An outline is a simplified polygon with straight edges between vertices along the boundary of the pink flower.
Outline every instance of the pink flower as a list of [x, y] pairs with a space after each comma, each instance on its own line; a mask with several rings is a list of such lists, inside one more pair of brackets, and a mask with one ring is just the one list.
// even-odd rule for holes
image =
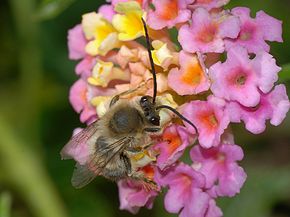
[[261, 94], [261, 100], [259, 104], [255, 107], [251, 108], [245, 107], [236, 102], [230, 102], [227, 108], [232, 122], [239, 122], [244, 121], [246, 129], [255, 134], [261, 133], [265, 130], [266, 126], [266, 120], [270, 120], [270, 124], [277, 126], [284, 120], [289, 109], [290, 105], [285, 86], [283, 85], [277, 85], [271, 93], [265, 94]]
[[209, 195], [201, 190], [205, 185], [205, 180], [203, 175], [196, 171], [191, 167], [185, 164], [181, 163], [177, 165], [166, 170], [156, 174], [155, 180], [162, 186], [168, 186], [169, 189], [165, 196], [164, 202], [166, 210], [171, 213], [179, 213], [179, 217], [204, 217], [209, 207], [209, 203], [210, 199]]
[[171, 28], [178, 23], [182, 23], [188, 21], [191, 15], [191, 11], [187, 8], [188, 5], [194, 2], [194, 0], [153, 0], [152, 2], [155, 8], [155, 10], [150, 10], [148, 13], [147, 19], [148, 25], [152, 28], [157, 30], [161, 29], [165, 27]]
[[[201, 146], [205, 148], [209, 148], [213, 146], [217, 146], [220, 142], [220, 138], [224, 131], [227, 127], [230, 121], [228, 116], [224, 110], [225, 103], [223, 100], [210, 96], [207, 101], [199, 101], [201, 100], [192, 101], [182, 106], [182, 114], [187, 118], [197, 127], [198, 133], [198, 139]], [[186, 123], [185, 124], [188, 128], [190, 132], [194, 132], [194, 129]]]
[[96, 112], [95, 108], [90, 105], [89, 100], [89, 87], [87, 83], [81, 79], [78, 80], [78, 81], [74, 83], [74, 84], [71, 88], [70, 92], [69, 99], [74, 109], [77, 113], [81, 113], [80, 118], [81, 122], [85, 123], [83, 122], [89, 121], [89, 119], [94, 117], [95, 115], [96, 117]]
[[73, 28], [68, 31], [68, 41], [69, 57], [70, 59], [77, 60], [82, 58], [86, 55], [85, 51], [85, 47], [87, 42], [84, 35], [82, 28], [81, 24], [77, 25]]
[[81, 77], [85, 80], [92, 75], [92, 70], [96, 62], [96, 59], [94, 57], [87, 55], [86, 57], [79, 62], [76, 66], [75, 70], [77, 75], [81, 75]]
[[199, 163], [202, 165], [198, 171], [202, 173], [206, 178], [206, 188], [211, 190], [209, 191], [212, 196], [229, 196], [231, 197], [238, 193], [239, 193], [240, 189], [245, 181], [246, 175], [244, 171], [236, 162], [242, 160], [243, 156], [243, 151], [239, 146], [231, 144], [221, 144], [217, 147], [214, 147], [209, 149], [205, 149], [200, 146], [194, 146], [190, 152], [191, 158], [194, 163]]
[[197, 8], [194, 12], [192, 16], [192, 22], [190, 25], [186, 24], [181, 27], [179, 31], [178, 40], [185, 51], [192, 53], [199, 51], [203, 53], [210, 52], [222, 53], [225, 50], [224, 41], [225, 38], [236, 38], [240, 30], [240, 24], [238, 18], [230, 15], [222, 15], [213, 17], [206, 9], [202, 8]]
[[206, 8], [204, 9], [210, 10], [214, 8], [219, 8], [227, 4], [230, 0], [196, 0], [193, 5], [190, 6], [190, 8], [197, 9], [195, 8], [201, 7]]
[[205, 217], [222, 217], [223, 215], [222, 211], [221, 210], [216, 204], [215, 200], [214, 199], [210, 199], [209, 204], [209, 206], [206, 213]]
[[140, 207], [146, 206], [147, 208], [151, 209], [153, 206], [153, 202], [158, 193], [155, 191], [151, 190], [149, 191], [144, 189], [144, 187], [138, 182], [131, 180], [120, 180], [118, 183], [119, 192], [120, 208], [122, 210], [126, 210], [134, 214], [135, 214], [139, 211]]
[[154, 148], [160, 152], [160, 154], [157, 159], [157, 163], [158, 167], [162, 170], [166, 167], [174, 163], [181, 157], [184, 152], [185, 148], [189, 146], [193, 142], [192, 139], [189, 134], [185, 128], [179, 125], [175, 124], [171, 125], [165, 129], [162, 135], [162, 142], [157, 144]]
[[228, 51], [226, 63], [219, 62], [213, 65], [209, 70], [209, 74], [212, 81], [211, 89], [215, 96], [217, 96], [229, 100], [237, 101], [243, 105], [249, 107], [256, 106], [260, 100], [260, 90], [265, 93], [269, 92], [278, 78], [277, 74], [281, 68], [276, 65], [275, 60], [271, 55], [263, 51], [258, 54], [254, 59], [250, 60], [246, 48], [238, 47], [233, 47]]
[[171, 69], [168, 75], [168, 85], [175, 91], [180, 95], [188, 95], [197, 94], [201, 92], [205, 91], [209, 89], [210, 83], [207, 77], [205, 70], [206, 70], [202, 62], [202, 60], [195, 55], [187, 53], [184, 51], [180, 51], [179, 57], [180, 69], [176, 68]]
[[91, 100], [96, 96], [110, 96], [115, 94], [115, 90], [111, 88], [92, 87], [82, 79], [80, 79], [74, 83], [70, 90], [69, 100], [72, 105], [74, 109], [77, 113], [80, 113], [80, 121], [84, 123], [88, 123], [97, 118], [96, 113], [96, 108], [91, 105]]
[[[152, 0], [133, 0], [134, 1], [138, 2], [141, 6], [143, 9], [147, 9], [150, 1]], [[111, 1], [113, 6], [116, 6], [118, 3], [123, 2], [127, 2], [132, 0], [130, 0], [113, 0]]]
[[114, 14], [115, 14], [114, 8], [113, 5], [109, 5], [105, 4], [106, 5], [102, 5], [99, 9], [98, 12], [103, 15], [104, 18], [111, 22]]
[[282, 35], [282, 22], [268, 15], [264, 11], [260, 11], [256, 14], [256, 18], [254, 19], [250, 17], [250, 9], [245, 7], [238, 7], [233, 9], [232, 9], [231, 13], [236, 16], [240, 18], [241, 24], [241, 30], [237, 39], [233, 40], [227, 40], [226, 45], [227, 49], [235, 45], [240, 45], [246, 48], [251, 53], [257, 53], [262, 50], [268, 52], [270, 51], [270, 46], [264, 40], [271, 41], [283, 42]]
[[[87, 161], [88, 160], [90, 155], [88, 145], [85, 143], [81, 143], [78, 145], [64, 146], [64, 147], [61, 152], [62, 159], [73, 159], [81, 165], [84, 165]], [[82, 128], [77, 128], [73, 131], [73, 135], [75, 135], [82, 131]]]

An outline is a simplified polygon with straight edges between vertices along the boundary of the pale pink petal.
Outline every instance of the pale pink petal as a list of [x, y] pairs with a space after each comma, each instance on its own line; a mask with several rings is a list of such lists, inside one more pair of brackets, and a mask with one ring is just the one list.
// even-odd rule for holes
[[[89, 154], [90, 156], [88, 145], [85, 143], [80, 143], [76, 146], [67, 146], [69, 145], [64, 146], [64, 147], [61, 152], [62, 158], [63, 159], [73, 159], [79, 163], [79, 164], [84, 165], [87, 161], [89, 158]], [[83, 128], [76, 128], [73, 133], [73, 135], [75, 135], [83, 130], [81, 129]]]
[[243, 151], [239, 146], [231, 144], [221, 144], [217, 147], [214, 147], [209, 149], [205, 149], [200, 146], [196, 146], [191, 150], [190, 155], [194, 163], [200, 163], [200, 167], [198, 171], [202, 173], [206, 178], [206, 188], [210, 190], [208, 191], [212, 197], [220, 196], [233, 196], [238, 193], [239, 193], [240, 189], [245, 181], [246, 175], [244, 171], [236, 162], [242, 160], [243, 156]]
[[[192, 101], [182, 106], [182, 114], [192, 122], [196, 127], [198, 131], [198, 140], [201, 145], [206, 148], [210, 148], [210, 147], [218, 145], [220, 142], [220, 138], [224, 131], [227, 127], [229, 123], [229, 116], [225, 113], [223, 105], [219, 105], [213, 96], [209, 96], [207, 101], [198, 101], [200, 100]], [[193, 130], [191, 126], [185, 122], [184, 122], [186, 126], [189, 130]]]
[[92, 71], [93, 67], [94, 66], [96, 61], [95, 58], [88, 55], [83, 60], [78, 63], [75, 69], [77, 75], [82, 75], [80, 76], [84, 79], [86, 79], [92, 75]]
[[228, 52], [227, 59], [225, 63], [221, 63], [219, 62], [213, 65], [209, 70], [209, 75], [212, 81], [211, 89], [214, 95], [228, 100], [235, 100], [244, 105], [249, 107], [255, 106], [259, 103], [260, 99], [260, 94], [258, 88], [259, 83], [261, 83], [261, 79], [259, 79], [259, 72], [254, 71], [257, 67], [252, 66], [253, 62], [249, 58], [246, 49], [239, 47], [232, 47]]
[[204, 68], [202, 66], [201, 60], [195, 55], [190, 54], [182, 50], [179, 55], [179, 59], [180, 69], [176, 68], [171, 69], [168, 75], [168, 85], [175, 91], [180, 95], [188, 95], [197, 94], [205, 91], [209, 89], [210, 83]]
[[219, 8], [227, 4], [230, 0], [196, 0], [194, 4], [190, 6], [192, 7], [190, 8], [196, 9], [194, 8], [202, 7], [208, 10], [209, 11], [214, 8]]
[[270, 46], [264, 40], [282, 42], [282, 22], [268, 15], [262, 11], [258, 11], [256, 18], [254, 19], [250, 17], [250, 9], [243, 7], [237, 7], [231, 10], [231, 12], [234, 15], [240, 18], [241, 24], [241, 30], [237, 39], [227, 39], [225, 43], [227, 50], [232, 47], [238, 45], [245, 47], [250, 53], [257, 53], [264, 50], [264, 51], [269, 52], [270, 50]]
[[201, 189], [194, 188], [187, 190], [191, 193], [191, 197], [188, 198], [187, 204], [181, 212], [179, 216], [180, 217], [204, 217], [206, 212], [208, 208], [210, 198], [208, 194], [202, 191]]
[[204, 177], [199, 173], [189, 166], [181, 163], [161, 172], [155, 179], [160, 186], [168, 186], [169, 190], [165, 196], [165, 200], [164, 202], [166, 210], [171, 213], [179, 213], [181, 210], [180, 216], [188, 217], [192, 216], [196, 217], [200, 217], [204, 215], [207, 209], [209, 200], [210, 199], [208, 194], [202, 191], [202, 189], [204, 186]]
[[222, 217], [223, 215], [222, 211], [221, 210], [216, 204], [215, 200], [214, 199], [210, 199], [209, 204], [209, 206], [206, 214], [205, 217]]
[[69, 57], [70, 59], [74, 59], [75, 60], [83, 58], [86, 54], [85, 51], [85, 47], [87, 42], [84, 35], [81, 24], [77, 25], [73, 28], [68, 31], [68, 41]]
[[271, 124], [276, 126], [280, 124], [285, 118], [290, 106], [289, 100], [287, 95], [285, 85], [277, 85], [273, 91], [268, 94], [261, 94], [261, 102], [254, 108], [248, 108], [241, 105], [235, 102], [229, 103], [227, 107], [228, 113], [232, 122], [237, 122], [244, 121], [246, 129], [255, 134], [261, 133], [265, 130], [266, 126], [266, 121], [270, 120]]
[[282, 21], [276, 19], [270, 16], [263, 11], [259, 11], [256, 15], [256, 20], [264, 31], [264, 39], [270, 41], [272, 41], [283, 42], [282, 35]]
[[273, 88], [274, 84], [278, 79], [278, 72], [282, 69], [276, 65], [276, 61], [273, 57], [273, 56], [266, 52], [262, 51], [263, 52], [258, 53], [256, 57], [253, 60], [253, 68], [259, 78], [259, 83], [258, 87], [263, 93], [267, 93]]
[[173, 124], [166, 128], [163, 133], [162, 138], [162, 142], [154, 146], [154, 149], [158, 150], [160, 153], [157, 158], [157, 163], [158, 167], [162, 170], [166, 167], [169, 166], [174, 163], [183, 155], [185, 148], [191, 144], [192, 140], [191, 136], [184, 127], [177, 125]]
[[188, 21], [190, 18], [191, 14], [190, 10], [187, 9], [187, 5], [191, 4], [194, 0], [153, 0], [152, 2], [153, 6], [154, 4], [155, 10], [150, 10], [148, 13], [147, 18], [147, 22], [150, 27], [157, 30], [161, 29], [165, 27], [171, 28], [176, 24]]
[[111, 22], [114, 14], [116, 14], [116, 11], [115, 13], [113, 5], [103, 5], [99, 8], [98, 12], [103, 15], [104, 18]]
[[157, 196], [157, 192], [152, 190], [146, 191], [140, 183], [132, 180], [120, 180], [118, 183], [119, 192], [120, 208], [122, 210], [127, 210], [132, 213], [135, 214], [139, 211], [140, 207], [147, 206], [147, 208], [151, 208], [152, 206], [153, 199]]
[[192, 16], [192, 21], [191, 25], [186, 24], [181, 27], [179, 31], [178, 39], [183, 49], [188, 52], [194, 53], [198, 51], [205, 53], [210, 52], [221, 53], [225, 50], [224, 42], [224, 38], [236, 38], [240, 30], [239, 25], [239, 20], [236, 18], [230, 15], [211, 16], [207, 10], [203, 8], [197, 8], [194, 12]]

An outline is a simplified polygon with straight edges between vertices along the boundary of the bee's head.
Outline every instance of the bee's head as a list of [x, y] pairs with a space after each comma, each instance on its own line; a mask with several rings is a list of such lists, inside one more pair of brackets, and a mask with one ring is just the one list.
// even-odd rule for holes
[[160, 121], [159, 110], [162, 109], [167, 109], [174, 113], [180, 118], [195, 128], [196, 132], [198, 132], [197, 129], [193, 123], [186, 118], [173, 108], [167, 105], [156, 105], [155, 102], [157, 94], [157, 83], [156, 72], [152, 55], [151, 48], [150, 37], [149, 39], [148, 31], [146, 26], [146, 22], [145, 22], [142, 17], [142, 21], [144, 28], [146, 39], [147, 48], [149, 57], [154, 84], [153, 89], [153, 97], [149, 96], [142, 96], [140, 100], [140, 105], [144, 113], [144, 115], [148, 122], [154, 126], [160, 126]]
[[155, 103], [153, 103], [153, 98], [150, 96], [142, 96], [140, 99], [140, 105], [144, 114], [145, 117], [147, 121], [151, 124], [155, 126], [160, 126], [160, 118], [159, 113], [156, 109], [155, 107]]

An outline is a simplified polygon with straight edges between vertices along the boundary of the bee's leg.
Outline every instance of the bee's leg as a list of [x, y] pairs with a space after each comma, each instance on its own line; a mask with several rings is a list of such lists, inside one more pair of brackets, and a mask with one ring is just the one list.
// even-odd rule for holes
[[157, 185], [154, 181], [146, 177], [144, 172], [140, 171], [136, 171], [129, 176], [130, 178], [135, 180], [141, 182], [142, 185], [146, 191], [154, 190], [158, 190], [158, 186]]
[[128, 175], [132, 173], [132, 166], [129, 158], [123, 153], [122, 155], [121, 153], [121, 158], [124, 163], [124, 164], [126, 168], [127, 173]]

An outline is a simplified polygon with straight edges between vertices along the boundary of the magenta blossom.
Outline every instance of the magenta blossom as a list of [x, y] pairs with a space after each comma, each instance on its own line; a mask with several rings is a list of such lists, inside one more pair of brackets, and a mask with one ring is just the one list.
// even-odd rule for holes
[[210, 86], [210, 82], [206, 73], [206, 70], [203, 63], [203, 60], [196, 55], [190, 54], [184, 51], [180, 51], [179, 58], [180, 65], [180, 69], [174, 68], [169, 71], [168, 78], [168, 85], [175, 91], [180, 95], [186, 95], [197, 94], [204, 91], [208, 90]]
[[85, 57], [86, 53], [85, 52], [85, 48], [87, 41], [85, 38], [82, 28], [81, 24], [77, 25], [73, 28], [69, 30], [68, 35], [68, 41], [69, 57], [70, 59], [77, 60], [82, 58]]
[[[182, 114], [190, 120], [196, 127], [198, 131], [198, 138], [199, 142], [202, 147], [209, 148], [213, 146], [217, 146], [220, 142], [220, 138], [224, 131], [227, 127], [230, 121], [228, 116], [225, 110], [225, 103], [223, 100], [213, 97], [209, 97], [207, 101], [202, 101], [198, 100], [192, 101], [186, 104], [182, 108]], [[191, 132], [193, 130], [191, 126], [185, 123]]]
[[271, 93], [265, 94], [261, 94], [261, 100], [259, 104], [255, 107], [246, 107], [236, 102], [230, 102], [227, 108], [232, 122], [239, 122], [244, 121], [246, 129], [255, 134], [261, 133], [265, 130], [266, 126], [266, 120], [270, 120], [270, 124], [277, 126], [284, 120], [289, 109], [290, 105], [285, 86], [283, 85], [277, 85]]
[[206, 9], [202, 8], [197, 8], [194, 12], [192, 16], [192, 22], [190, 25], [186, 24], [181, 27], [179, 31], [178, 39], [183, 49], [188, 52], [193, 53], [199, 51], [203, 53], [210, 52], [221, 53], [225, 50], [224, 39], [227, 38], [236, 38], [240, 30], [240, 23], [238, 18], [227, 14], [226, 15], [216, 16], [211, 15]]
[[157, 163], [158, 167], [162, 170], [166, 167], [174, 163], [181, 157], [184, 152], [185, 148], [192, 144], [194, 140], [190, 137], [192, 137], [185, 128], [179, 125], [171, 125], [165, 129], [163, 134], [162, 137], [162, 142], [159, 143], [153, 148], [159, 151], [160, 153], [157, 159]]
[[155, 5], [155, 10], [151, 10], [148, 12], [147, 21], [150, 27], [154, 29], [161, 29], [165, 27], [171, 28], [176, 25], [176, 24], [185, 22], [189, 19], [191, 15], [191, 11], [187, 8], [188, 5], [194, 2], [194, 0], [154, 0], [151, 2]]
[[[82, 143], [77, 146], [66, 146], [62, 149], [61, 153], [62, 159], [73, 159], [81, 165], [82, 165], [86, 164], [89, 158], [90, 154], [89, 149], [86, 143]], [[73, 132], [73, 135], [75, 135], [82, 131], [84, 129], [80, 128], [76, 128]]]
[[103, 15], [103, 17], [109, 21], [112, 21], [113, 15], [116, 14], [114, 10], [114, 6], [112, 5], [103, 5], [99, 8], [98, 12]]
[[72, 105], [76, 112], [80, 113], [80, 119], [83, 123], [88, 121], [92, 118], [96, 116], [96, 111], [94, 107], [90, 104], [90, 92], [91, 90], [89, 86], [84, 80], [80, 79], [71, 87], [69, 98], [69, 99]]
[[237, 101], [245, 106], [252, 107], [257, 105], [260, 100], [260, 91], [265, 93], [269, 92], [278, 78], [277, 74], [281, 68], [276, 65], [275, 60], [271, 55], [263, 51], [258, 54], [254, 59], [249, 59], [249, 56], [245, 48], [239, 47], [232, 47], [228, 52], [226, 62], [223, 63], [219, 62], [213, 65], [209, 70], [210, 77], [212, 81], [211, 91], [217, 96], [228, 100]]
[[91, 76], [92, 72], [92, 70], [96, 62], [96, 59], [93, 57], [88, 55], [80, 61], [76, 66], [75, 70], [77, 75], [79, 75], [84, 79], [86, 79]]
[[236, 162], [242, 160], [243, 156], [243, 151], [239, 146], [231, 144], [221, 144], [217, 147], [214, 147], [209, 149], [205, 149], [200, 146], [193, 147], [190, 153], [192, 159], [194, 163], [200, 163], [200, 168], [198, 171], [202, 173], [206, 178], [206, 188], [210, 190], [211, 195], [215, 197], [218, 196], [233, 196], [238, 193], [239, 193], [240, 189], [245, 181], [246, 175], [244, 171]]
[[147, 208], [151, 209], [153, 205], [153, 201], [156, 196], [157, 196], [158, 192], [151, 190], [149, 191], [144, 189], [142, 185], [140, 183], [129, 180], [122, 180], [118, 182], [119, 191], [120, 209], [122, 210], [126, 210], [134, 214], [135, 214], [139, 211], [140, 207], [146, 206]]
[[166, 210], [171, 213], [179, 213], [179, 217], [201, 217], [206, 216], [206, 214], [209, 209], [209, 202], [211, 198], [207, 193], [203, 191], [205, 184], [205, 180], [203, 175], [197, 172], [189, 166], [182, 163], [174, 166], [163, 172], [163, 171], [156, 175], [156, 182], [162, 186], [168, 186], [169, 188], [168, 192], [166, 193], [164, 202]]
[[227, 4], [230, 0], [195, 0], [194, 5], [193, 3], [190, 7], [194, 9], [200, 7], [202, 7], [208, 10], [214, 9], [215, 8], [219, 8]]
[[237, 39], [230, 39], [226, 41], [226, 45], [227, 49], [235, 45], [240, 45], [246, 48], [251, 53], [258, 53], [259, 51], [263, 51], [270, 52], [270, 46], [264, 40], [271, 41], [283, 42], [282, 35], [282, 22], [266, 14], [265, 12], [261, 11], [258, 12], [255, 19], [250, 17], [250, 9], [245, 7], [238, 7], [233, 9], [232, 9], [231, 13], [239, 18], [241, 22], [241, 30]]

